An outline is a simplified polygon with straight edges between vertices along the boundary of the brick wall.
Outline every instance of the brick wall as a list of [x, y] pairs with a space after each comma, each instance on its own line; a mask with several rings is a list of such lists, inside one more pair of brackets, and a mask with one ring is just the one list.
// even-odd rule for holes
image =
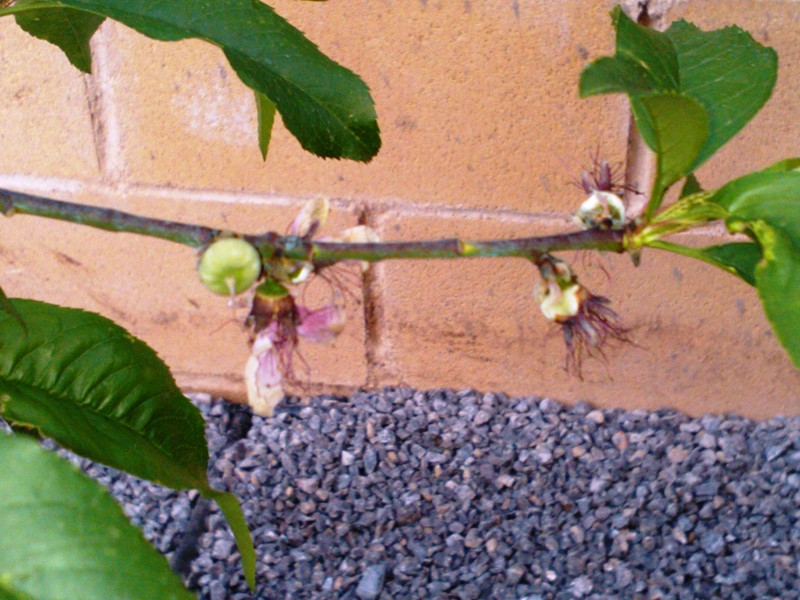
[[[577, 98], [577, 77], [585, 62], [614, 49], [608, 12], [615, 2], [571, 0], [415, 0], [399, 1], [333, 0], [320, 4], [281, 0], [272, 4], [330, 55], [363, 76], [375, 96], [383, 137], [382, 153], [369, 165], [322, 160], [305, 153], [278, 123], [266, 164], [259, 159], [252, 94], [237, 79], [219, 50], [199, 42], [159, 43], [107, 22], [93, 39], [94, 76], [80, 76], [55, 47], [28, 37], [7, 18], [0, 21], [0, 186], [144, 214], [251, 232], [283, 229], [307, 198], [322, 194], [336, 206], [329, 232], [362, 221], [373, 225], [385, 240], [536, 235], [567, 230], [582, 194], [570, 184], [597, 149], [612, 162], [622, 162], [628, 153], [629, 117], [623, 97]], [[302, 346], [314, 389], [342, 391], [394, 383], [426, 388], [443, 386], [536, 394], [617, 407], [678, 407], [691, 413], [735, 411], [754, 416], [800, 412], [800, 376], [772, 336], [753, 289], [709, 266], [648, 250], [637, 270], [626, 256], [570, 256], [590, 290], [611, 297], [638, 344], [609, 350], [607, 363], [589, 363], [581, 380], [565, 375], [561, 337], [549, 328], [532, 299], [535, 269], [519, 260], [477, 260], [381, 263], [362, 281], [353, 280], [346, 332], [330, 347]], [[222, 299], [209, 295], [195, 278], [193, 250], [169, 243], [20, 216], [0, 221], [0, 283], [11, 294], [86, 308], [109, 316], [159, 350], [183, 387], [243, 399], [241, 372], [247, 356], [246, 337]], [[692, 0], [659, 4], [664, 21], [683, 16], [708, 29], [737, 22], [780, 53], [780, 74], [773, 99], [743, 133], [698, 173], [707, 187], [800, 152], [800, 44], [800, 3], [789, 1]], [[647, 186], [648, 158], [633, 147], [633, 179], [642, 190]], [[707, 230], [688, 239], [703, 244], [717, 241], [721, 231]], [[320, 281], [307, 296], [323, 302], [331, 290]]]

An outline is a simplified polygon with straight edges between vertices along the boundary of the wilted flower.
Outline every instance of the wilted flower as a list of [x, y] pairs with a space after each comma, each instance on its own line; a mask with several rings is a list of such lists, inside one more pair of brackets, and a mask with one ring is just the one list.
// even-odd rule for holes
[[[287, 234], [307, 240], [312, 239], [318, 231], [326, 222], [330, 212], [330, 202], [324, 198], [316, 198], [307, 202], [289, 226]], [[315, 271], [315, 265], [309, 260], [284, 259], [273, 261], [270, 265], [269, 276], [276, 280], [292, 284], [304, 283]], [[319, 241], [350, 243], [361, 243], [380, 242], [379, 238], [373, 229], [363, 224], [347, 229], [335, 235], [318, 238]], [[360, 263], [364, 271], [370, 264], [363, 261], [354, 261]]]
[[534, 295], [547, 319], [561, 326], [567, 350], [566, 368], [570, 372], [580, 375], [584, 357], [603, 356], [603, 346], [610, 340], [628, 342], [628, 329], [622, 326], [619, 315], [608, 306], [610, 300], [592, 294], [578, 282], [576, 277], [565, 263], [547, 254], [537, 262], [543, 281], [535, 286]]
[[248, 402], [256, 413], [265, 416], [270, 416], [284, 395], [283, 383], [296, 383], [293, 362], [300, 337], [319, 342], [332, 340], [343, 330], [345, 318], [343, 308], [333, 304], [314, 310], [297, 304], [293, 296], [280, 283], [269, 281], [257, 287], [247, 324], [251, 330], [251, 355], [245, 367], [245, 377], [248, 393]]
[[289, 234], [306, 239], [313, 237], [320, 227], [324, 226], [330, 212], [330, 203], [328, 199], [320, 197], [311, 200], [307, 202], [289, 226]]
[[573, 219], [575, 223], [586, 229], [604, 229], [619, 228], [624, 224], [626, 216], [625, 206], [621, 198], [625, 191], [636, 191], [621, 182], [622, 178], [621, 170], [619, 164], [613, 167], [605, 160], [601, 160], [595, 153], [591, 170], [582, 170], [579, 185], [589, 196], [581, 205]]
[[284, 397], [282, 386], [282, 374], [278, 364], [278, 353], [272, 340], [269, 335], [261, 335], [256, 338], [251, 349], [251, 355], [246, 363], [244, 375], [248, 397], [248, 403], [256, 414], [267, 416], [271, 415], [278, 404]]
[[625, 222], [625, 209], [622, 199], [613, 193], [595, 190], [581, 205], [573, 218], [574, 222], [585, 229], [617, 229], [623, 226]]

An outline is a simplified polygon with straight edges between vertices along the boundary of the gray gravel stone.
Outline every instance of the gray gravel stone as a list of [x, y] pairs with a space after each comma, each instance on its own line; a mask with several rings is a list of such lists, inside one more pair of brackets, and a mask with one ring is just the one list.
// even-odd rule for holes
[[722, 534], [715, 530], [710, 530], [703, 534], [700, 539], [701, 547], [709, 554], [720, 554], [724, 548], [725, 544], [724, 538]]
[[368, 566], [361, 577], [358, 584], [355, 592], [357, 597], [363, 600], [374, 600], [379, 596], [383, 587], [386, 567], [382, 564]]
[[578, 598], [583, 598], [592, 592], [594, 586], [591, 580], [588, 576], [580, 576], [573, 580], [572, 581], [569, 586], [572, 595]]
[[[322, 396], [301, 407], [293, 405], [267, 420], [256, 416], [245, 440], [227, 439], [233, 416], [227, 404], [202, 399], [198, 404], [207, 420], [211, 484], [239, 495], [257, 545], [259, 588], [249, 595], [229, 528], [212, 503], [196, 543], [198, 553], [183, 578], [200, 599], [431, 598], [675, 598], [799, 598], [800, 577], [800, 418], [776, 418], [759, 424], [736, 416], [693, 419], [673, 411], [594, 410], [584, 403], [570, 409], [553, 400], [445, 390], [426, 392], [397, 388], [343, 398]], [[71, 460], [106, 486], [159, 550], [171, 557], [187, 528], [197, 492], [173, 492], [71, 456]]]

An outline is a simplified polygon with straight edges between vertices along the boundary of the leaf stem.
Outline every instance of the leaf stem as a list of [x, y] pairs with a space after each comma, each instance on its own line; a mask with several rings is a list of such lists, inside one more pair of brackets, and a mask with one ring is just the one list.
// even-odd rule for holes
[[[257, 235], [235, 234], [253, 244], [265, 258], [277, 256], [298, 260], [308, 260], [319, 266], [326, 266], [344, 260], [356, 260], [374, 262], [389, 259], [437, 259], [471, 257], [520, 257], [534, 260], [544, 254], [557, 251], [580, 250], [625, 251], [627, 232], [622, 230], [588, 230], [555, 235], [499, 240], [470, 241], [451, 239], [373, 243], [342, 243], [307, 240], [293, 236], [281, 236], [271, 231]], [[7, 216], [15, 214], [26, 214], [76, 223], [114, 232], [134, 233], [167, 240], [197, 248], [203, 248], [222, 235], [232, 235], [228, 231], [197, 225], [144, 217], [113, 209], [62, 201], [23, 193], [0, 189], [0, 211]]]

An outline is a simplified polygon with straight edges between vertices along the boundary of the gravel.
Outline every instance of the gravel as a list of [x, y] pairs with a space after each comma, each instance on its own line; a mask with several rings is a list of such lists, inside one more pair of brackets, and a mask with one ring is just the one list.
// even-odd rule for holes
[[[675, 411], [599, 410], [582, 403], [568, 408], [552, 399], [520, 398], [470, 391], [390, 389], [343, 398], [319, 396], [306, 406], [288, 405], [270, 420], [254, 416], [248, 434], [241, 439], [246, 409], [201, 397], [195, 399], [205, 415], [212, 458], [209, 472], [212, 482], [240, 496], [257, 544], [259, 588], [252, 597], [246, 588], [232, 536], [215, 506], [199, 502], [195, 492], [172, 492], [73, 457], [74, 461], [108, 488], [151, 541], [170, 558], [199, 598], [215, 600], [261, 598], [453, 598], [602, 599], [800, 598], [800, 416], [756, 422], [736, 416], [691, 418]], [[196, 556], [175, 561], [178, 548], [196, 550]]]

